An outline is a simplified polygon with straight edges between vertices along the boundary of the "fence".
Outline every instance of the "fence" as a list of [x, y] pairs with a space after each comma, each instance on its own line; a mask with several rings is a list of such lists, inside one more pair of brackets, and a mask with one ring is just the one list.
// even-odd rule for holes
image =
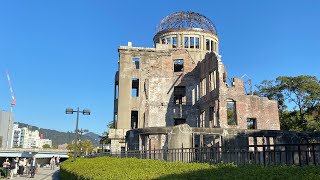
[[133, 157], [143, 159], [154, 159], [175, 162], [179, 161], [182, 162], [192, 162], [209, 163], [213, 164], [218, 163], [250, 164], [271, 165], [287, 164], [288, 165], [320, 165], [320, 143], [314, 143], [310, 144], [286, 144], [264, 145], [252, 145], [240, 147], [234, 146], [218, 146], [195, 148], [164, 149], [161, 149], [126, 151], [118, 153], [106, 154], [104, 155], [115, 157], [128, 158]]

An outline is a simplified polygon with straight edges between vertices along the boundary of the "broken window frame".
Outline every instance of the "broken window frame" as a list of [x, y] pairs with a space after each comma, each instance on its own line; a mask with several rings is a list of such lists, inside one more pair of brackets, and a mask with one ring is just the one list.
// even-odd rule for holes
[[190, 37], [190, 48], [195, 48], [195, 38], [194, 37]]
[[172, 37], [172, 47], [175, 48], [177, 47], [177, 37]]
[[135, 129], [138, 128], [139, 116], [139, 112], [136, 110], [131, 110], [131, 115], [130, 113], [131, 117], [130, 115], [131, 121], [131, 127], [130, 125], [131, 129]]
[[118, 112], [114, 112], [114, 127], [115, 129], [117, 124], [118, 118]]
[[161, 39], [161, 44], [166, 44], [166, 39], [162, 38], [164, 39]]
[[208, 39], [206, 39], [206, 50], [208, 50], [209, 52], [210, 48], [210, 40]]
[[231, 126], [233, 126], [237, 125], [237, 120], [236, 105], [236, 101], [232, 100], [233, 99], [228, 99], [227, 102], [226, 107], [227, 105], [227, 124]]
[[204, 79], [201, 79], [200, 84], [200, 92], [201, 90], [200, 95], [201, 97], [205, 96], [207, 94], [206, 85], [206, 78], [202, 78]]
[[135, 69], [140, 69], [140, 58], [136, 57], [134, 57], [133, 59], [132, 57], [132, 62], [133, 62], [135, 66], [134, 65]]
[[184, 37], [184, 48], [189, 48], [189, 37]]
[[186, 86], [175, 86], [174, 89], [174, 94], [173, 92], [174, 100], [174, 104], [179, 104], [186, 105]]
[[114, 96], [116, 101], [119, 97], [119, 83], [117, 80], [115, 83], [115, 91]]
[[247, 129], [257, 129], [257, 119], [255, 118], [247, 118], [246, 121]]
[[209, 91], [212, 91], [216, 89], [216, 70], [215, 70], [211, 72], [209, 72]]
[[171, 37], [167, 37], [169, 38], [166, 38], [166, 42], [167, 44], [171, 44]]
[[137, 78], [132, 78], [132, 84], [131, 93], [132, 97], [139, 97], [139, 79]]
[[213, 106], [209, 106], [209, 121], [210, 127], [214, 127], [214, 118], [215, 120], [214, 115], [215, 117], [214, 107]]
[[184, 59], [175, 59], [173, 63], [174, 63], [173, 67], [174, 65], [174, 72], [183, 72], [184, 70]]
[[205, 127], [205, 111], [201, 111], [200, 113], [199, 122], [200, 120], [199, 124], [199, 127]]
[[198, 49], [200, 48], [200, 40], [197, 36], [195, 39], [195, 48]]

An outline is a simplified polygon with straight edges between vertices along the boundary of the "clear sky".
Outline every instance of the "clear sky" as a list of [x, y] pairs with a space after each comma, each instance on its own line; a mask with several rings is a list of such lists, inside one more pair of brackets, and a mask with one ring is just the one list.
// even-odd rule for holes
[[253, 78], [253, 84], [257, 84], [265, 79], [274, 79], [280, 75], [293, 76], [302, 74], [320, 76], [320, 1], [312, 0], [273, 0], [263, 1], [209, 0], [205, 1], [169, 0], [154, 1], [128, 0], [115, 1], [95, 0], [1, 0], [0, 5], [0, 109], [9, 110], [10, 96], [5, 70], [9, 69], [10, 74], [17, 101], [14, 111], [17, 121], [41, 127], [63, 131], [71, 131], [75, 129], [75, 115], [65, 115], [65, 107], [92, 109], [92, 116], [80, 116], [79, 128], [86, 128], [93, 132], [101, 134], [106, 128], [107, 122], [111, 121], [113, 117], [114, 74], [117, 70], [118, 53], [117, 48], [121, 45], [126, 45], [128, 41], [133, 42], [133, 46], [153, 47], [152, 39], [155, 34], [155, 28], [162, 18], [171, 13], [179, 11], [194, 11], [204, 15], [213, 21], [217, 28], [220, 41], [220, 54], [230, 77], [240, 77], [245, 74]]

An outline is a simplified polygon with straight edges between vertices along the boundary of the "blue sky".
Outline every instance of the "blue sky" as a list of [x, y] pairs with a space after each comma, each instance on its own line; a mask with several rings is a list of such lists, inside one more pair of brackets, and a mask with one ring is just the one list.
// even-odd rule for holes
[[0, 0], [0, 109], [9, 110], [10, 94], [4, 70], [9, 70], [17, 101], [14, 111], [17, 121], [27, 123], [45, 128], [54, 129], [62, 131], [72, 131], [75, 127], [76, 115], [64, 115], [65, 107], [92, 109], [92, 116], [80, 116], [79, 127], [88, 129], [93, 132], [101, 134], [106, 128], [107, 122], [112, 121], [113, 109], [114, 74], [117, 69], [118, 54], [117, 49], [120, 45], [126, 45], [128, 41], [133, 42], [133, 46], [153, 47], [152, 39], [155, 34], [155, 28], [162, 18], [171, 13], [178, 11], [194, 11], [202, 14], [211, 19], [217, 27], [220, 44], [220, 54], [230, 77], [240, 77], [245, 74], [253, 78], [253, 84], [257, 84], [265, 79], [273, 79], [281, 75], [294, 76], [303, 74], [319, 76], [320, 64], [320, 1], [311, 0], [301, 1], [296, 0], [242, 1], [215, 1], [211, 0], [203, 1], [189, 1], [175, 0], [147, 1], [67, 0], [60, 0], [50, 1], [36, 0], [22, 1]]

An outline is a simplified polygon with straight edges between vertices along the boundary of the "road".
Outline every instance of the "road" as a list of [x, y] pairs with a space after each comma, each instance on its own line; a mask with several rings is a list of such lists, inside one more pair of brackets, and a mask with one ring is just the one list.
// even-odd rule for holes
[[50, 168], [44, 167], [42, 168], [38, 168], [38, 170], [34, 177], [35, 178], [30, 178], [30, 174], [29, 176], [25, 175], [19, 177], [15, 177], [12, 179], [17, 180], [24, 180], [28, 179], [37, 180], [60, 180], [59, 175], [59, 168], [55, 168], [55, 170], [51, 170]]

